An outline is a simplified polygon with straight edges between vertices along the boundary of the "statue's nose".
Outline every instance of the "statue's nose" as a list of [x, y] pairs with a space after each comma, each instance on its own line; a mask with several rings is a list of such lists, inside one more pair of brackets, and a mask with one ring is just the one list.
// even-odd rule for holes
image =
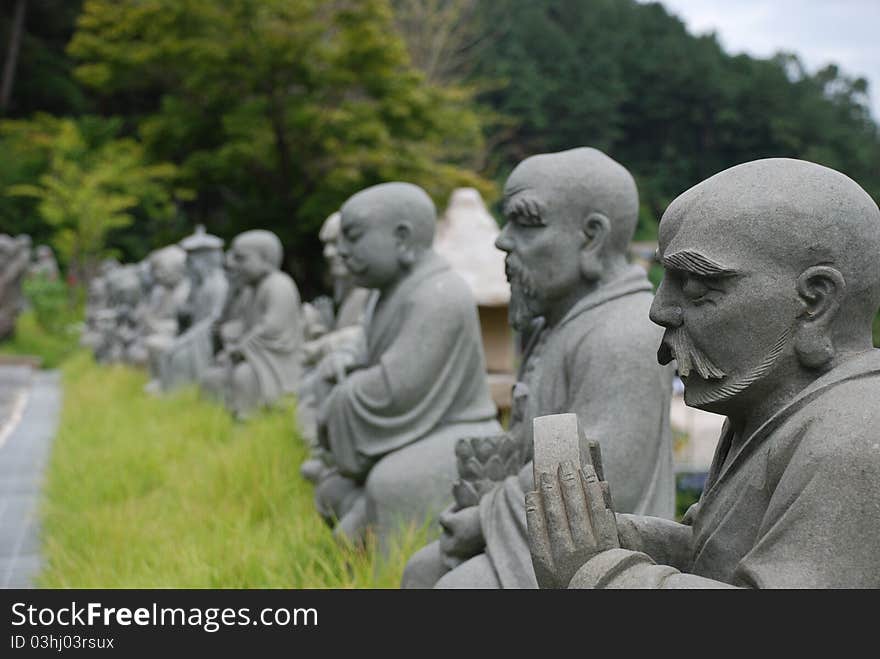
[[683, 313], [681, 307], [672, 300], [670, 298], [664, 278], [656, 292], [649, 314], [650, 320], [656, 324], [666, 328], [676, 328], [681, 326], [683, 322]]
[[500, 250], [508, 253], [513, 251], [514, 246], [507, 230], [507, 225], [504, 226], [499, 234], [495, 242], [495, 247]]

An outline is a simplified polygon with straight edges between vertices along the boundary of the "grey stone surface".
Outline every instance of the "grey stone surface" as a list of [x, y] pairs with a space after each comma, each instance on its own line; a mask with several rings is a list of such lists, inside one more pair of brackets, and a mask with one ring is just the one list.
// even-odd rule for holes
[[27, 396], [19, 414], [2, 413], [10, 407], [0, 407], [0, 586], [7, 588], [31, 588], [41, 568], [40, 545], [39, 508], [43, 476], [56, 430], [62, 397], [56, 372], [32, 372], [28, 369], [0, 366], [0, 401], [12, 390]]
[[130, 363], [142, 366], [149, 365], [152, 378], [158, 378], [161, 366], [161, 356], [172, 345], [179, 330], [179, 315], [189, 297], [191, 282], [186, 276], [186, 253], [180, 246], [173, 245], [154, 251], [149, 257], [150, 273], [150, 283], [142, 302], [136, 313], [137, 335], [128, 350], [127, 358]]
[[617, 484], [621, 509], [671, 517], [674, 511], [674, 480], [668, 415], [672, 373], [653, 362], [662, 332], [647, 318], [653, 295], [644, 270], [626, 262], [627, 247], [637, 223], [638, 195], [632, 176], [619, 164], [595, 149], [585, 148], [528, 158], [513, 171], [505, 186], [504, 211], [508, 221], [496, 245], [508, 254], [506, 266], [511, 285], [510, 324], [531, 334], [514, 392], [510, 434], [523, 449], [525, 461], [517, 475], [509, 477], [482, 497], [479, 505], [446, 511], [440, 520], [445, 534], [411, 558], [402, 580], [405, 587], [438, 587], [533, 588], [537, 586], [530, 558], [526, 524], [525, 493], [533, 487], [531, 456], [533, 421], [537, 416], [571, 412], [577, 414], [587, 439], [602, 441], [606, 451], [606, 469], [610, 481]]
[[162, 390], [169, 390], [182, 385], [199, 382], [213, 363], [214, 357], [214, 345], [213, 341], [215, 326], [223, 313], [228, 291], [228, 284], [223, 267], [223, 240], [205, 232], [204, 227], [198, 226], [194, 234], [180, 241], [180, 246], [187, 251], [187, 266], [191, 282], [189, 297], [179, 315], [182, 330], [173, 343], [164, 350], [159, 358], [159, 381]]
[[299, 291], [292, 278], [280, 270], [283, 254], [281, 242], [276, 235], [267, 231], [256, 230], [245, 232], [236, 237], [232, 245], [232, 261], [241, 285], [239, 293], [248, 297], [242, 306], [241, 324], [235, 335], [226, 334], [227, 340], [212, 366], [202, 377], [202, 384], [210, 393], [221, 398], [237, 417], [244, 418], [258, 407], [272, 404], [282, 395], [295, 392], [299, 382], [304, 328]]
[[13, 335], [17, 317], [23, 307], [24, 302], [21, 289], [22, 281], [28, 271], [31, 254], [31, 247], [30, 238], [26, 236], [19, 236], [14, 238], [6, 234], [0, 234], [0, 341]]
[[[651, 310], [651, 319], [666, 329], [658, 355], [660, 362], [677, 361], [688, 405], [727, 416], [702, 497], [679, 523], [634, 515], [609, 516], [594, 492], [596, 483], [571, 478], [571, 463], [555, 474], [543, 474], [541, 487], [529, 494], [529, 526], [533, 559], [543, 585], [581, 587], [698, 588], [743, 587], [880, 587], [880, 405], [880, 351], [872, 347], [871, 322], [880, 304], [880, 210], [866, 192], [844, 174], [809, 162], [769, 158], [736, 166], [711, 177], [678, 197], [665, 212], [660, 225], [659, 254], [666, 271]], [[568, 488], [566, 478], [584, 486]]]
[[[304, 372], [297, 399], [297, 419], [300, 432], [311, 449], [310, 458], [301, 465], [301, 474], [312, 482], [318, 482], [326, 467], [327, 456], [318, 444], [317, 429], [317, 403], [322, 391], [323, 374], [336, 371], [336, 363], [341, 360], [338, 356], [344, 353], [352, 356], [344, 361], [353, 362], [366, 351], [366, 339], [363, 326], [363, 318], [370, 291], [355, 285], [338, 250], [341, 220], [341, 214], [337, 211], [326, 219], [318, 235], [324, 245], [323, 253], [333, 280], [333, 299], [320, 299], [302, 306], [307, 319], [306, 328], [307, 341], [303, 347], [303, 360]], [[308, 317], [315, 318], [309, 323]]]
[[368, 188], [349, 199], [342, 208], [339, 252], [356, 285], [376, 290], [366, 308], [366, 351], [360, 358], [343, 353], [326, 375], [326, 393], [316, 397], [321, 401], [318, 417], [319, 439], [332, 457], [334, 470], [324, 475], [316, 490], [317, 507], [330, 519], [337, 519], [336, 533], [357, 541], [368, 526], [374, 529], [382, 543], [399, 522], [421, 524], [451, 502], [451, 486], [456, 477], [454, 443], [464, 437], [497, 433], [496, 410], [489, 396], [476, 305], [466, 284], [432, 248], [437, 211], [425, 191], [409, 183], [389, 183]]

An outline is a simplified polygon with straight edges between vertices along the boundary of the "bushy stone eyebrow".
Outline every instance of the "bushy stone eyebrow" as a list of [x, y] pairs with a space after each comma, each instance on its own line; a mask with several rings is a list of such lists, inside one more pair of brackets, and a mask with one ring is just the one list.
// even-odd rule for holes
[[524, 193], [518, 193], [518, 191], [511, 191], [506, 195], [502, 205], [502, 209], [505, 216], [515, 216], [529, 223], [544, 225], [545, 221], [541, 218], [544, 210], [543, 205], [537, 198]]
[[708, 277], [731, 277], [741, 273], [737, 270], [725, 266], [695, 250], [683, 250], [660, 258], [664, 267]]

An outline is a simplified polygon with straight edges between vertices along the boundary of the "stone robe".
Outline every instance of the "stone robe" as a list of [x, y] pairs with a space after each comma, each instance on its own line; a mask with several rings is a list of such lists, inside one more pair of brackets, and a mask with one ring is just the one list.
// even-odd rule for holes
[[[532, 447], [532, 421], [536, 416], [575, 412], [587, 438], [601, 442], [603, 464], [617, 509], [671, 518], [674, 513], [675, 487], [669, 417], [672, 372], [656, 363], [656, 353], [664, 330], [649, 321], [648, 314], [653, 298], [650, 285], [642, 268], [633, 265], [617, 278], [581, 299], [556, 326], [542, 328], [532, 339], [516, 391], [524, 392], [522, 422], [512, 429], [523, 446]], [[480, 500], [480, 517], [486, 550], [441, 577], [436, 587], [537, 588], [529, 550], [525, 508], [525, 493], [533, 489], [532, 464], [530, 460], [516, 476], [511, 476]], [[433, 571], [421, 561], [437, 564], [441, 556], [437, 542], [417, 553], [411, 569], [425, 572], [409, 584], [405, 575], [404, 585], [427, 586], [423, 577]]]
[[14, 334], [16, 319], [23, 306], [22, 281], [27, 272], [30, 259], [30, 250], [22, 246], [16, 241], [5, 236], [7, 244], [3, 246], [4, 254], [0, 263], [0, 340], [8, 338]]
[[205, 280], [193, 285], [190, 294], [189, 304], [192, 309], [192, 324], [163, 354], [161, 360], [160, 377], [163, 390], [192, 382], [198, 382], [213, 362], [214, 349], [213, 340], [213, 326], [222, 314], [228, 290], [228, 284], [225, 274], [220, 268], [212, 272]]
[[[273, 271], [260, 281], [249, 296], [242, 329], [238, 344], [244, 359], [254, 372], [259, 389], [256, 399], [260, 405], [270, 404], [283, 395], [295, 392], [299, 381], [300, 371], [300, 350], [303, 340], [303, 322], [299, 291], [293, 279], [283, 271]], [[248, 295], [246, 288], [242, 293]]]
[[439, 255], [429, 251], [402, 282], [381, 298], [375, 293], [365, 312], [366, 366], [353, 372], [331, 390], [319, 409], [319, 431], [341, 474], [365, 485], [368, 519], [381, 537], [400, 521], [420, 524], [451, 502], [451, 486], [457, 476], [453, 449], [458, 438], [500, 432], [495, 405], [490, 398], [476, 306], [468, 286]]
[[731, 586], [758, 588], [880, 588], [880, 405], [880, 350], [872, 350], [851, 358], [819, 378], [754, 432], [745, 442], [738, 442], [728, 423], [723, 430], [700, 502], [690, 508], [682, 523], [618, 514], [619, 534], [622, 548], [601, 552], [585, 564], [574, 577], [569, 587], [716, 588]]

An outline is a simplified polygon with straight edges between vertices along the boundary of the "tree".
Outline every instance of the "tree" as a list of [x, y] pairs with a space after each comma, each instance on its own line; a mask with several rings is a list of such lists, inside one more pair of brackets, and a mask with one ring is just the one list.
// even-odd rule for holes
[[108, 234], [114, 230], [127, 228], [135, 221], [135, 211], [139, 211], [148, 223], [159, 223], [175, 214], [175, 195], [185, 199], [186, 191], [172, 187], [177, 168], [170, 164], [146, 164], [142, 145], [129, 138], [108, 140], [98, 145], [90, 145], [77, 123], [70, 119], [54, 119], [43, 115], [33, 122], [11, 121], [2, 126], [4, 133], [14, 133], [48, 152], [47, 168], [34, 184], [19, 183], [10, 186], [4, 191], [9, 195], [35, 199], [37, 212], [44, 222], [54, 230], [52, 242], [61, 259], [68, 264], [68, 271], [78, 281], [84, 281], [93, 273], [100, 258], [107, 255], [106, 242]]
[[228, 238], [240, 230], [259, 226], [277, 232], [286, 246], [287, 265], [305, 290], [314, 291], [322, 264], [316, 229], [354, 191], [377, 182], [399, 179], [423, 185], [438, 201], [459, 185], [474, 185], [491, 195], [492, 187], [468, 166], [482, 145], [481, 124], [466, 90], [431, 85], [410, 63], [404, 43], [395, 32], [388, 0], [231, 0], [220, 4], [211, 0], [152, 0], [148, 2], [88, 0], [68, 51], [81, 61], [76, 77], [100, 94], [102, 106], [110, 112], [131, 117], [152, 158], [178, 163], [188, 184], [198, 192], [186, 209], [191, 219]]

